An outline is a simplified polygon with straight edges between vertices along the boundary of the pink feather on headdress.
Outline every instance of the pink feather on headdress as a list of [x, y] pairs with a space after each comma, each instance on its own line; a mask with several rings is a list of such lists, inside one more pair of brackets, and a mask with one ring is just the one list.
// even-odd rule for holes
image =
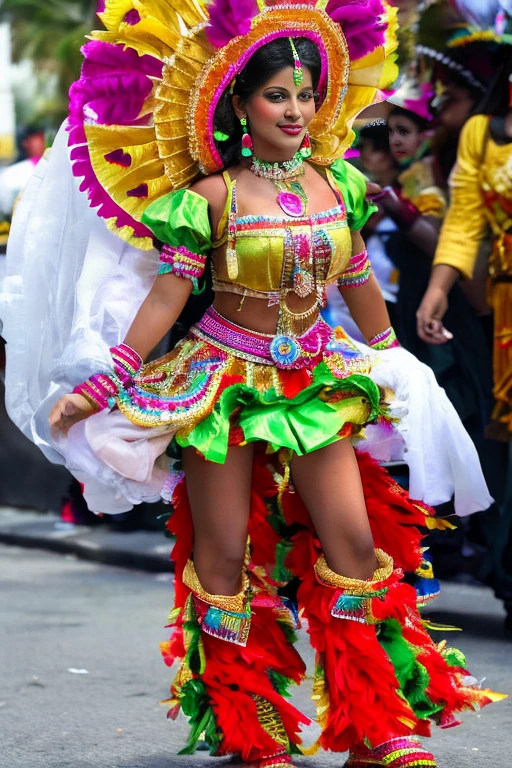
[[385, 6], [382, 0], [330, 0], [326, 8], [326, 12], [335, 23], [339, 24], [346, 39], [351, 60], [359, 59], [384, 44], [387, 25], [385, 17]]
[[260, 12], [256, 0], [214, 0], [209, 7], [210, 22], [206, 29], [206, 34], [209, 41], [215, 48], [221, 48], [228, 44], [233, 38], [246, 34], [250, 31], [252, 19]]

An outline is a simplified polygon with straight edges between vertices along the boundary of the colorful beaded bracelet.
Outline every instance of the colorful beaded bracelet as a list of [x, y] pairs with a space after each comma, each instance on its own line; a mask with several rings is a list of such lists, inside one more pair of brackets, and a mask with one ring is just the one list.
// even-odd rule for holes
[[372, 268], [368, 256], [367, 249], [362, 252], [352, 256], [346, 269], [338, 280], [338, 286], [343, 288], [348, 287], [355, 287], [363, 285], [368, 281], [372, 273]]
[[133, 377], [142, 367], [143, 361], [139, 354], [129, 346], [124, 343], [110, 349], [113, 362], [113, 372], [104, 372], [95, 374], [73, 389], [73, 394], [80, 394], [97, 410], [102, 410], [114, 407], [118, 393], [131, 384]]
[[123, 343], [110, 349], [113, 362], [114, 371], [125, 387], [130, 382], [133, 377], [142, 367], [143, 361], [139, 354], [128, 345]]
[[401, 346], [392, 327], [389, 328], [373, 337], [368, 343], [371, 348], [379, 351]]
[[103, 410], [107, 408], [112, 408], [115, 404], [115, 400], [119, 392], [122, 387], [122, 383], [111, 374], [99, 373], [93, 375], [87, 380], [73, 389], [73, 394], [79, 394], [85, 398], [96, 410]]
[[158, 274], [173, 274], [178, 277], [191, 280], [194, 293], [200, 293], [199, 281], [204, 272], [207, 260], [207, 256], [202, 256], [191, 251], [184, 246], [175, 247], [165, 244], [162, 249], [160, 257], [162, 264], [159, 270]]

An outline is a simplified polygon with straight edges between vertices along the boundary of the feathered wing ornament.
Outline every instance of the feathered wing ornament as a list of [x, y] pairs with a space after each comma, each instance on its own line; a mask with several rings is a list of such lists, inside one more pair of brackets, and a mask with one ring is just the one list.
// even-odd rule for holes
[[81, 179], [80, 187], [110, 229], [132, 245], [148, 251], [152, 246], [152, 234], [141, 222], [144, 210], [155, 199], [173, 190], [190, 185], [198, 175], [222, 171], [222, 161], [214, 136], [214, 114], [221, 96], [251, 56], [261, 46], [279, 37], [308, 37], [318, 45], [322, 60], [321, 103], [310, 128], [313, 145], [312, 161], [327, 166], [343, 155], [353, 141], [352, 123], [361, 110], [382, 98], [382, 89], [389, 89], [398, 74], [392, 55], [396, 47], [396, 11], [383, 0], [159, 0], [106, 0], [104, 9], [98, 14], [106, 30], [92, 32], [90, 41], [83, 47], [84, 61], [81, 77], [71, 88], [68, 127], [73, 173]]

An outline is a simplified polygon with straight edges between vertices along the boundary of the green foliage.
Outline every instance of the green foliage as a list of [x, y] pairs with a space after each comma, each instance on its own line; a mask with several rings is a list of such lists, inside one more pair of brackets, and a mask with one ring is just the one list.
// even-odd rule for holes
[[10, 22], [12, 33], [12, 49], [14, 62], [29, 60], [33, 63], [37, 76], [44, 80], [51, 76], [55, 77], [55, 93], [45, 112], [50, 121], [55, 125], [63, 119], [67, 113], [68, 90], [71, 84], [79, 77], [82, 58], [80, 49], [85, 42], [85, 37], [93, 28], [101, 26], [95, 17], [96, 0], [0, 0], [0, 21]]

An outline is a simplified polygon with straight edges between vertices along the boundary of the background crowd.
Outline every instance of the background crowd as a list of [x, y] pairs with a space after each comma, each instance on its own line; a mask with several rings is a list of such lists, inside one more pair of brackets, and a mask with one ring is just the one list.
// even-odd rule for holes
[[[421, 3], [414, 0], [390, 0], [399, 8], [401, 81], [396, 92], [357, 120], [357, 141], [348, 157], [369, 179], [368, 194], [380, 208], [370, 219], [363, 235], [400, 343], [433, 370], [475, 443], [495, 505], [488, 510], [473, 516], [439, 541], [434, 536], [429, 544], [440, 575], [459, 578], [465, 574], [491, 585], [506, 606], [508, 627], [512, 630], [512, 501], [506, 396], [496, 412], [496, 351], [493, 313], [498, 312], [492, 267], [499, 232], [500, 253], [508, 252], [511, 267], [500, 284], [512, 281], [512, 246], [507, 240], [508, 223], [501, 216], [496, 227], [479, 226], [477, 261], [470, 274], [452, 264], [465, 279], [456, 281], [449, 293], [442, 343], [429, 343], [418, 328], [417, 316], [428, 288], [433, 264], [447, 243], [442, 224], [448, 215], [461, 162], [458, 151], [470, 132], [485, 124], [475, 163], [485, 166], [489, 142], [504, 150], [499, 171], [505, 180], [499, 203], [510, 218], [512, 199], [512, 133], [508, 126], [512, 65], [512, 29], [508, 29], [507, 0], [495, 3], [484, 0], [437, 0]], [[40, 78], [45, 99], [34, 100], [32, 111], [22, 98], [17, 111], [25, 119], [17, 134], [18, 155], [0, 171], [0, 254], [5, 252], [10, 220], [16, 199], [66, 111], [66, 96], [70, 83], [78, 76], [79, 48], [95, 10], [96, 0], [40, 3], [17, 0], [0, 2], [0, 18], [11, 25], [14, 60], [32, 60], [31, 78]], [[52, 467], [16, 430], [2, 410], [0, 505], [60, 509], [64, 520], [91, 524], [99, 522], [86, 508], [77, 483], [60, 467]], [[358, 338], [358, 331], [336, 289], [330, 295], [325, 317]], [[158, 527], [159, 510], [153, 504], [150, 510], [137, 510], [113, 525]], [[477, 211], [467, 208], [468, 219], [460, 223], [460, 239], [475, 232]], [[500, 349], [512, 347], [512, 328], [509, 339], [505, 334]], [[404, 484], [403, 466], [393, 469]], [[479, 124], [478, 114], [488, 116]], [[442, 515], [453, 512], [448, 505]]]

